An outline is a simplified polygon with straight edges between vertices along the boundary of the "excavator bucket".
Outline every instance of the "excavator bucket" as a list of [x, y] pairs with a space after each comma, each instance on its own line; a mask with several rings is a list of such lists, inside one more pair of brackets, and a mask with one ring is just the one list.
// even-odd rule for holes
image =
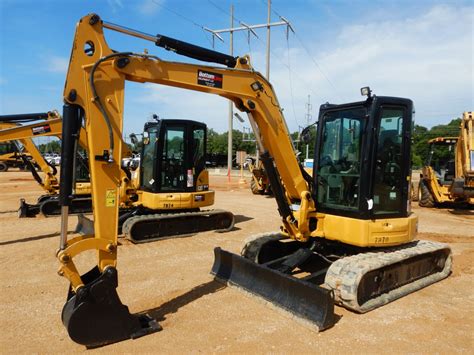
[[278, 271], [256, 263], [250, 260], [219, 248], [214, 248], [215, 258], [211, 273], [215, 275], [215, 279], [220, 282], [241, 288], [254, 295], [261, 297], [297, 317], [317, 326], [319, 331], [329, 328], [335, 323], [333, 292], [309, 282], [300, 280]]
[[133, 339], [162, 330], [161, 326], [152, 318], [145, 314], [131, 314], [126, 305], [122, 304], [116, 290], [118, 283], [117, 272], [115, 268], [107, 268], [101, 275], [97, 266], [81, 277], [85, 285], [75, 293], [70, 288], [67, 300], [62, 312], [62, 320], [72, 340], [89, 348], [97, 347], [132, 338]]

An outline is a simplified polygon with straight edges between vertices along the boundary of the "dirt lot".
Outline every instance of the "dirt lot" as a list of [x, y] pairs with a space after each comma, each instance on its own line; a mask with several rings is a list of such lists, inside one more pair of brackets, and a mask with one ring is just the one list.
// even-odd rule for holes
[[[334, 327], [320, 334], [259, 301], [232, 288], [227, 288], [214, 281], [209, 273], [213, 260], [213, 248], [217, 246], [239, 253], [242, 241], [249, 235], [278, 229], [279, 221], [275, 201], [271, 198], [251, 195], [248, 185], [239, 185], [236, 177], [230, 185], [223, 176], [212, 176], [211, 182], [216, 191], [216, 207], [233, 211], [237, 221], [235, 230], [224, 234], [209, 232], [190, 237], [139, 245], [133, 245], [123, 240], [119, 250], [119, 293], [122, 300], [134, 312], [147, 311], [161, 322], [164, 331], [135, 340], [126, 341], [90, 351], [97, 352], [162, 352], [166, 353], [213, 352], [285, 352], [400, 353], [412, 352], [421, 353], [474, 353], [474, 215], [467, 212], [447, 209], [428, 210], [414, 207], [420, 218], [419, 226], [420, 238], [446, 242], [451, 245], [454, 255], [454, 271], [450, 278], [362, 316], [336, 306], [336, 313], [341, 317]], [[14, 171], [0, 174], [0, 259], [1, 291], [0, 320], [1, 324], [0, 343], [1, 353], [83, 352], [85, 348], [72, 342], [61, 323], [60, 314], [66, 296], [67, 282], [56, 274], [58, 264], [54, 255], [59, 239], [59, 218], [18, 219], [16, 212], [20, 196], [33, 203], [41, 192], [28, 173]], [[92, 254], [81, 259], [82, 271], [87, 271]], [[70, 231], [75, 227], [75, 217], [70, 220]]]

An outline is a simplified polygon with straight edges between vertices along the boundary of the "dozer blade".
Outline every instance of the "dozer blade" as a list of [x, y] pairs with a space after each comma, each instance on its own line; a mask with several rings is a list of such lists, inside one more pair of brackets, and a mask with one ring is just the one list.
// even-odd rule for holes
[[70, 288], [68, 298], [62, 312], [62, 320], [72, 340], [89, 348], [97, 347], [127, 339], [136, 338], [161, 330], [161, 326], [146, 314], [139, 315], [131, 314], [126, 305], [122, 304], [116, 291], [118, 285], [117, 272], [115, 268], [109, 267], [101, 275], [100, 270], [96, 267], [81, 277], [85, 285], [75, 293]]
[[24, 218], [37, 217], [35, 216], [40, 213], [38, 204], [27, 204], [24, 198], [20, 199], [20, 206], [18, 212], [18, 217], [20, 218]]
[[296, 316], [317, 326], [319, 331], [329, 328], [335, 323], [334, 306], [332, 291], [328, 290], [256, 263], [238, 255], [231, 253], [220, 248], [214, 248], [215, 258], [211, 273], [215, 275], [217, 281], [236, 286], [264, 299]]

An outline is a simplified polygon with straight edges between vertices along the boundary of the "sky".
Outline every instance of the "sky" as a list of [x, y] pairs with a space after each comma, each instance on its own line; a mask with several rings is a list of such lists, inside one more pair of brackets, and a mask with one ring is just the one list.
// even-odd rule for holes
[[[287, 32], [286, 26], [274, 27], [271, 32], [270, 78], [284, 112], [291, 133], [317, 118], [320, 105], [324, 103], [344, 103], [362, 100], [359, 88], [369, 85], [376, 95], [406, 97], [415, 101], [416, 123], [428, 127], [445, 123], [474, 108], [474, 6], [472, 1], [452, 0], [447, 1], [427, 0], [272, 0], [271, 21], [278, 22], [281, 15], [290, 22], [295, 32]], [[152, 34], [162, 34], [208, 48], [213, 46], [212, 35], [202, 28], [221, 29], [230, 27], [230, 6], [234, 5], [234, 25], [267, 23], [267, 0], [0, 0], [0, 114], [10, 114], [62, 110], [63, 89], [76, 23], [81, 17], [93, 12], [99, 14], [103, 20]], [[180, 118], [201, 121], [218, 132], [228, 131], [228, 104], [225, 99], [211, 95], [151, 84], [126, 83], [124, 128], [125, 134], [142, 132], [144, 123], [155, 113], [162, 118]], [[250, 54], [253, 68], [266, 74], [266, 29], [256, 30], [258, 37], [241, 32], [234, 34], [234, 55]], [[120, 51], [147, 51], [165, 60], [191, 62], [196, 61], [169, 52], [146, 41], [106, 30], [105, 35], [111, 48]], [[223, 34], [224, 42], [214, 39], [214, 50], [228, 53], [230, 47], [229, 34]], [[241, 130], [250, 125], [235, 120], [233, 128]]]

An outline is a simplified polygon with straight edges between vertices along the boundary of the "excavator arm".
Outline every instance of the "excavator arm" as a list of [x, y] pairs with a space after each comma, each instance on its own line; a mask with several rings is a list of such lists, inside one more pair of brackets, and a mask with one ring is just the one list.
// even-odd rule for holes
[[[301, 172], [281, 109], [271, 84], [251, 67], [248, 57], [234, 58], [161, 36], [148, 36], [157, 44], [198, 59], [224, 63], [236, 67], [226, 68], [164, 61], [155, 56], [113, 51], [107, 44], [102, 30], [107, 28], [134, 35], [141, 34], [102, 21], [97, 15], [88, 15], [80, 20], [77, 26], [64, 92], [65, 106], [63, 112], [63, 118], [60, 201], [63, 207], [60, 248], [57, 256], [61, 264], [59, 273], [70, 281], [71, 289], [63, 316], [63, 321], [67, 326], [72, 338], [77, 331], [83, 335], [81, 321], [76, 324], [68, 318], [79, 307], [77, 303], [84, 293], [90, 294], [97, 280], [101, 285], [116, 285], [118, 196], [121, 180], [122, 137], [125, 81], [146, 82], [176, 87], [218, 95], [233, 101], [238, 109], [247, 113], [256, 133], [267, 171], [273, 171], [272, 184], [285, 230], [295, 239], [304, 240], [309, 238], [309, 216], [316, 213], [307, 182]], [[72, 170], [74, 145], [82, 125], [87, 133], [87, 151], [90, 158], [90, 169], [94, 218], [94, 235], [82, 236], [67, 240], [67, 217], [72, 186], [68, 172]], [[97, 250], [97, 265], [88, 275], [80, 276], [74, 264], [73, 258], [85, 250]], [[88, 333], [88, 340], [74, 339], [90, 344], [105, 338], [111, 339], [111, 334], [101, 335], [97, 329], [97, 333]], [[289, 207], [290, 203], [301, 201], [301, 207], [296, 218]], [[88, 280], [91, 273], [95, 276], [93, 281]]]
[[450, 193], [455, 197], [459, 197], [464, 198], [471, 207], [474, 205], [474, 117], [473, 112], [464, 112], [463, 115], [460, 126], [460, 132], [458, 141], [456, 145], [456, 166], [455, 177], [452, 185], [450, 188]]
[[[93, 237], [72, 243], [62, 239], [60, 258], [69, 254], [67, 249], [74, 245], [74, 249], [80, 249], [80, 245], [99, 249], [99, 267], [101, 271], [116, 264], [116, 229], [118, 208], [117, 197], [120, 180], [124, 95], [125, 81], [148, 82], [218, 95], [233, 101], [238, 109], [247, 113], [254, 128], [258, 133], [258, 141], [268, 166], [267, 170], [276, 170], [274, 165], [278, 166], [278, 178], [271, 182], [275, 190], [279, 187], [278, 205], [286, 230], [297, 239], [304, 240], [309, 238], [308, 215], [316, 212], [309, 190], [308, 183], [301, 172], [281, 109], [271, 84], [259, 73], [252, 69], [248, 57], [237, 58], [235, 68], [225, 68], [164, 61], [152, 55], [112, 51], [107, 45], [103, 32], [104, 27], [113, 28], [102, 22], [96, 14], [85, 17], [78, 23], [64, 92], [65, 108], [63, 116], [63, 152], [69, 148], [64, 142], [66, 137], [75, 137], [83, 119], [87, 136], [93, 194], [95, 233]], [[288, 205], [294, 201], [302, 201], [297, 223]], [[66, 207], [70, 186], [61, 182], [61, 191]], [[61, 171], [66, 174], [70, 169], [67, 155], [62, 157]], [[77, 276], [70, 280], [75, 290], [83, 284]], [[85, 52], [83, 47], [88, 45], [92, 50]], [[114, 24], [114, 29], [120, 28]]]
[[[32, 139], [47, 136], [55, 136], [61, 139], [62, 127], [62, 119], [58, 112], [52, 111], [45, 113], [39, 113], [8, 115], [0, 116], [0, 142], [8, 141], [19, 142], [23, 145], [25, 151], [29, 153], [37, 164], [44, 177], [41, 177], [35, 170], [30, 168], [34, 178], [45, 191], [45, 195], [40, 196], [36, 204], [32, 204], [26, 203], [25, 198], [20, 200], [19, 217], [33, 217], [40, 213], [47, 215], [52, 215], [56, 214], [57, 208], [57, 195], [59, 191], [59, 183], [56, 176], [57, 172], [56, 167], [48, 163], [38, 149]], [[75, 183], [75, 195], [79, 196], [75, 201], [76, 211], [81, 212], [86, 212], [91, 209], [86, 207], [88, 203], [90, 206], [90, 199], [86, 196], [90, 195], [90, 182], [81, 182]], [[87, 146], [86, 133], [82, 127], [79, 139], [79, 144], [83, 147]], [[80, 164], [87, 164], [83, 160]]]

